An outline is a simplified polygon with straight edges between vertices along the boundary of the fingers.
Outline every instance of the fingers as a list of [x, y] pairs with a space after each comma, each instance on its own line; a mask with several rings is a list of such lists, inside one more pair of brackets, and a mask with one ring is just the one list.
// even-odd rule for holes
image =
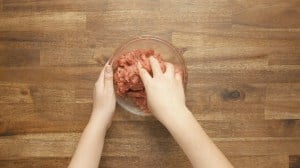
[[111, 65], [107, 63], [105, 66], [104, 73], [104, 85], [105, 89], [113, 89], [113, 74], [112, 65]]
[[143, 68], [142, 67], [142, 66], [139, 61], [137, 65], [139, 72], [140, 76], [145, 86], [151, 78], [150, 74]]
[[175, 74], [174, 65], [170, 63], [165, 62], [167, 63], [165, 63], [166, 67], [166, 71], [165, 74], [169, 77], [174, 77]]
[[149, 59], [150, 63], [153, 73], [153, 77], [158, 75], [162, 74], [162, 71], [159, 63], [157, 59], [155, 59], [152, 55]]

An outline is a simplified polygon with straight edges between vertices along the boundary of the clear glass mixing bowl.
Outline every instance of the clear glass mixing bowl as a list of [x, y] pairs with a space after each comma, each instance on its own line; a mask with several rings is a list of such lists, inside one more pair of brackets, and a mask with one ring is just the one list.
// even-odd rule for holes
[[[169, 62], [175, 65], [176, 66], [181, 67], [183, 71], [183, 81], [184, 87], [186, 87], [187, 81], [187, 72], [185, 63], [181, 52], [175, 47], [170, 43], [158, 37], [148, 35], [144, 35], [131, 39], [123, 44], [118, 48], [116, 50], [112, 57], [111, 56], [110, 61], [113, 65], [114, 60], [115, 60], [122, 55], [133, 50], [140, 49], [154, 49], [155, 53], [159, 53], [164, 61]], [[146, 115], [151, 115], [151, 113], [146, 113], [141, 110], [129, 99], [122, 97], [121, 97], [116, 94], [117, 98], [117, 102], [121, 107], [130, 112], [137, 115], [148, 116]], [[116, 67], [114, 67], [113, 70], [115, 72]]]

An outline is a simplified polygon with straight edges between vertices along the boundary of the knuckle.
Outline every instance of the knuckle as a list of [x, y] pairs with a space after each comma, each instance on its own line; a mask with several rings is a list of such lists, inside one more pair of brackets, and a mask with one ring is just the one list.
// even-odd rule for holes
[[112, 80], [113, 78], [113, 76], [111, 75], [106, 75], [105, 78], [107, 80]]

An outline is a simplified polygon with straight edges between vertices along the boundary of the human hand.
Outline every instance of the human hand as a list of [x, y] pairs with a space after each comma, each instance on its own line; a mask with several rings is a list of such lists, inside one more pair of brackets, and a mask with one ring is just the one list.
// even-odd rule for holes
[[103, 128], [107, 129], [110, 127], [116, 104], [116, 100], [114, 92], [113, 81], [113, 75], [112, 66], [107, 63], [106, 63], [103, 69], [100, 74], [99, 78], [95, 84], [93, 96], [93, 102], [94, 100], [93, 106], [93, 110], [92, 115], [90, 121], [94, 121], [98, 124], [102, 124], [100, 125], [104, 127]]
[[184, 90], [182, 82], [182, 77], [180, 73], [175, 73], [174, 65], [170, 63], [166, 63], [166, 70], [163, 74], [158, 61], [153, 57], [149, 57], [150, 63], [153, 73], [153, 77], [151, 77], [149, 73], [144, 69], [140, 63], [138, 63], [138, 67], [141, 78], [144, 84], [147, 96], [147, 102], [149, 107], [151, 111], [157, 119], [161, 121], [174, 115], [176, 111], [180, 110], [185, 109], [185, 99]]

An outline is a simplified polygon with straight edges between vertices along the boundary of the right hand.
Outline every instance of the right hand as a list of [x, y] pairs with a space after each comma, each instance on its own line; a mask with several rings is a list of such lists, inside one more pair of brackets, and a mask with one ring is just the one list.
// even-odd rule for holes
[[147, 100], [148, 106], [153, 114], [157, 119], [161, 121], [176, 115], [176, 111], [178, 111], [185, 108], [185, 99], [184, 90], [182, 82], [182, 77], [180, 73], [175, 73], [175, 69], [173, 64], [169, 63], [165, 63], [166, 65], [166, 71], [163, 73], [160, 67], [158, 60], [153, 57], [149, 57], [150, 63], [153, 73], [153, 77], [143, 68], [139, 62], [138, 65], [139, 73], [145, 87], [146, 92], [147, 96]]

